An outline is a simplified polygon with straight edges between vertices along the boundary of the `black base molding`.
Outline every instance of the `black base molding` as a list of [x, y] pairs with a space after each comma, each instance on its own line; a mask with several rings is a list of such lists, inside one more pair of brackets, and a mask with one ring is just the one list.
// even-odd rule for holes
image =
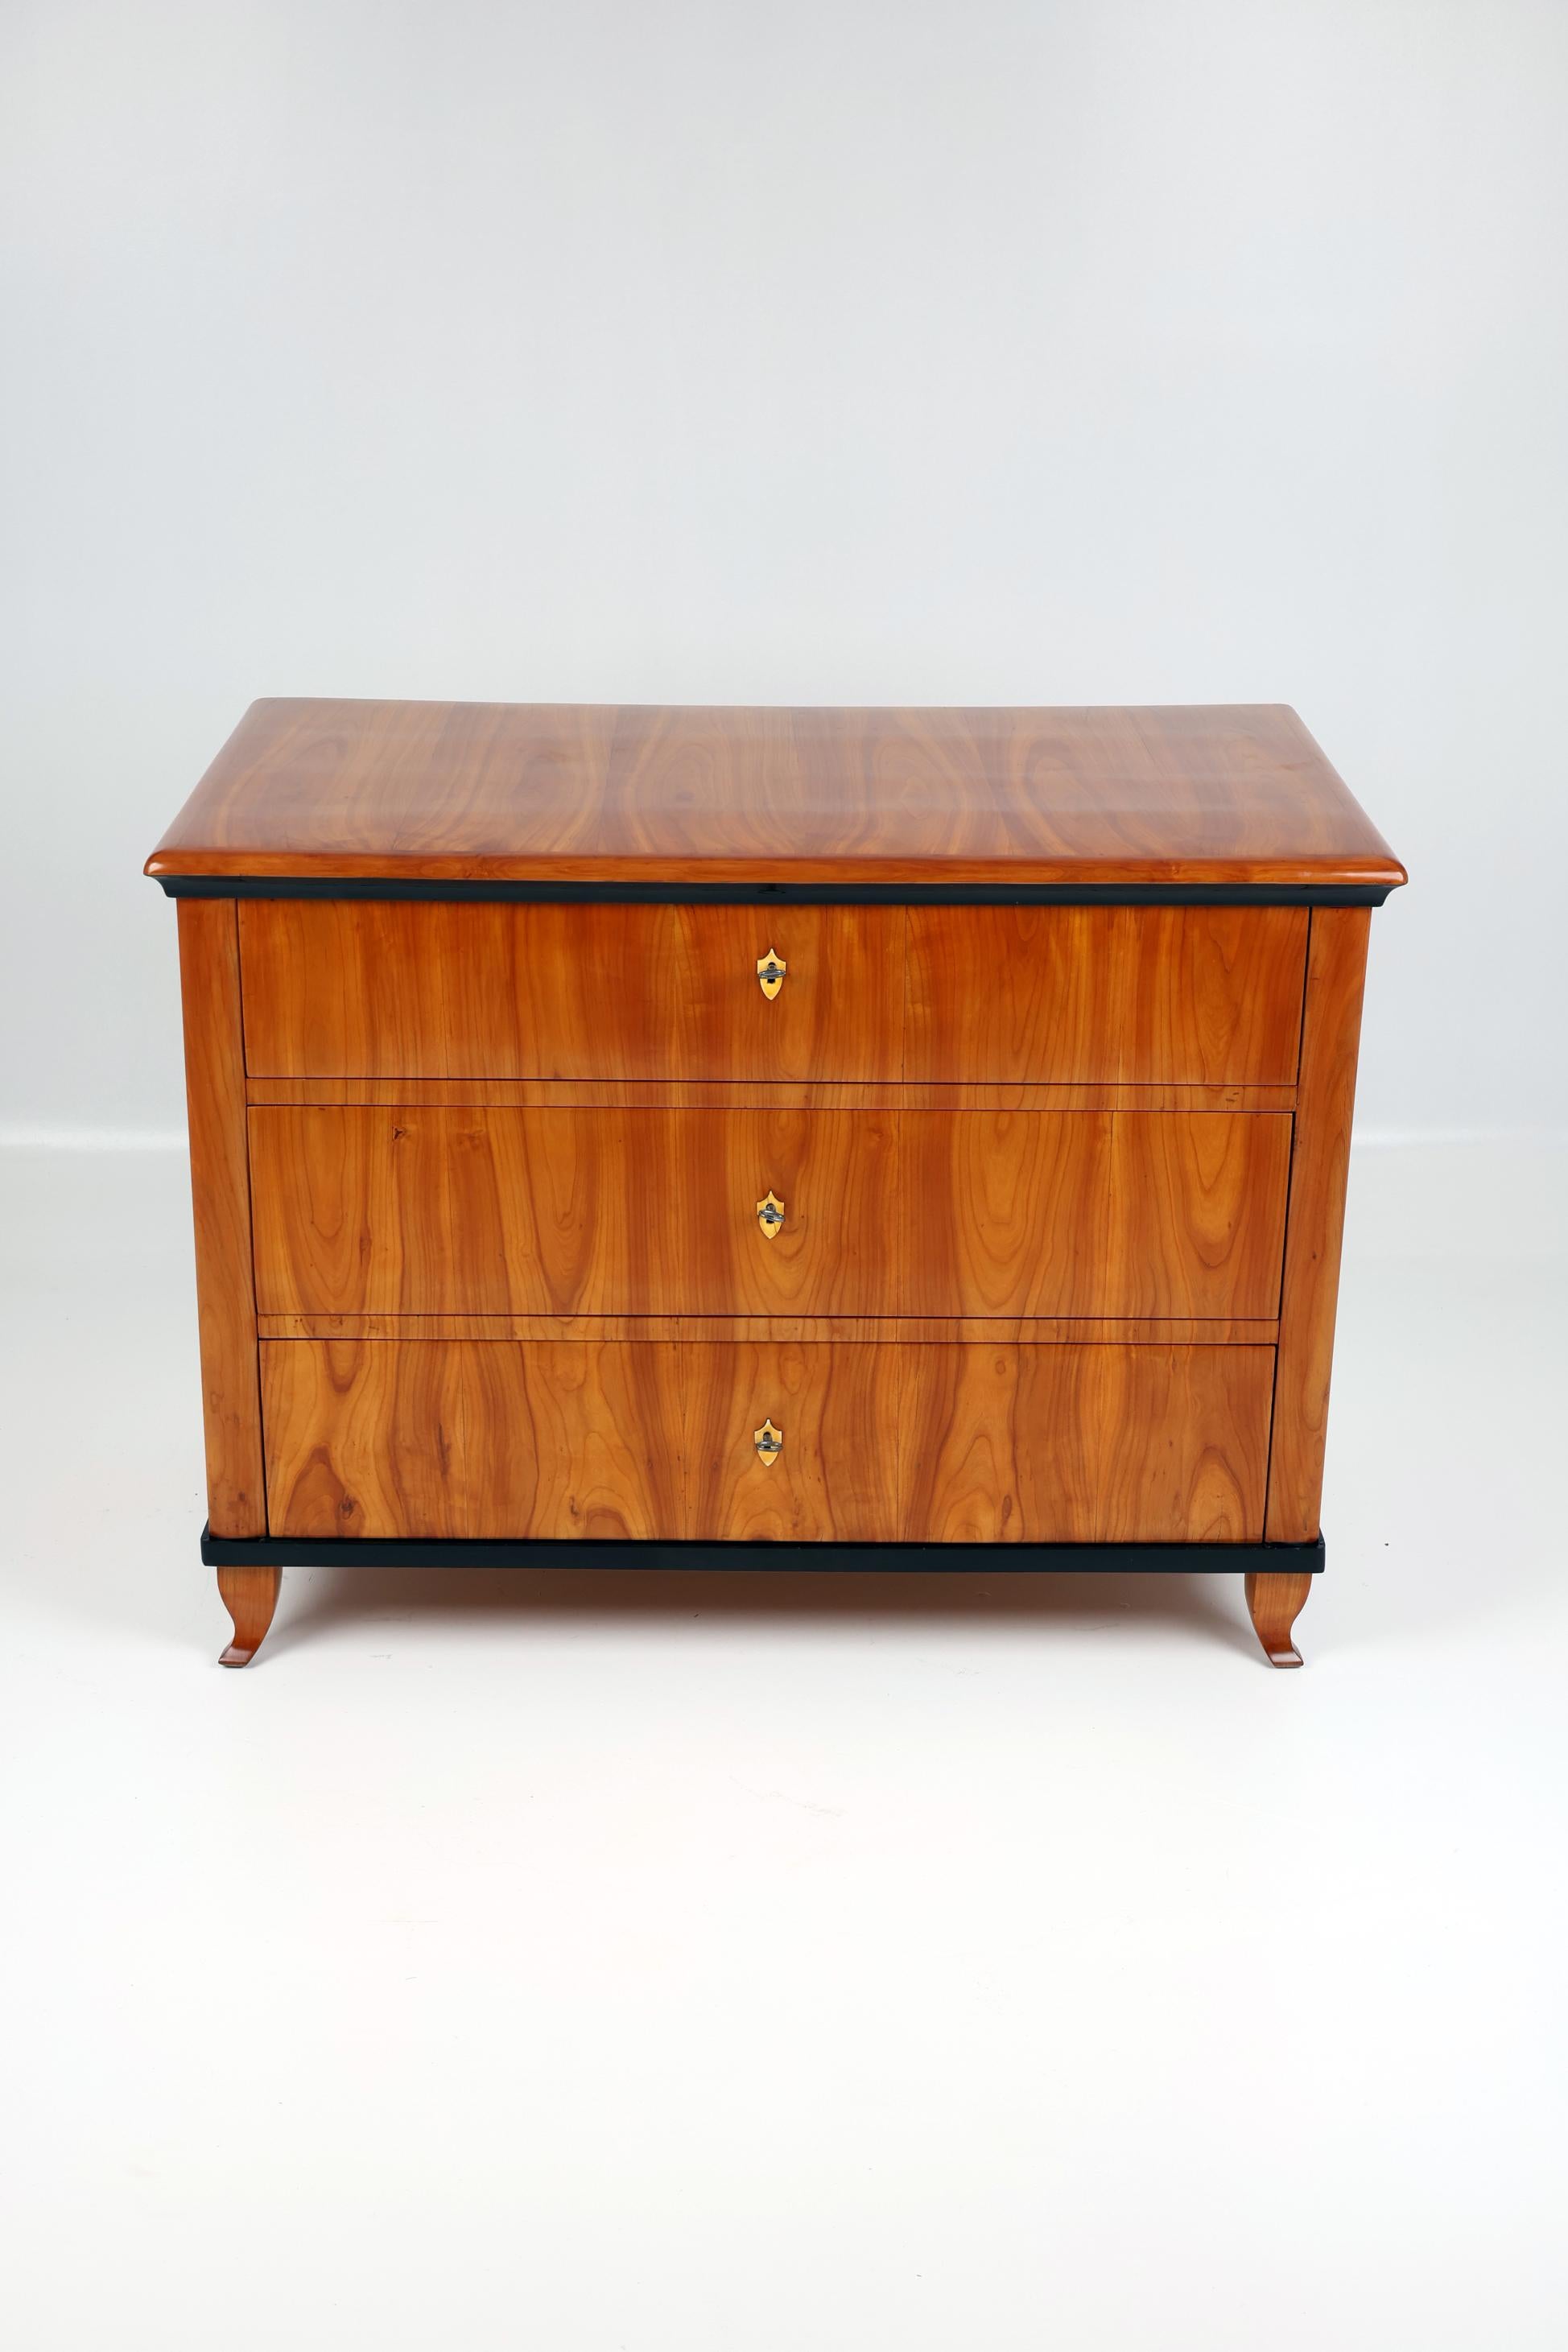
[[1058, 1543], [1024, 1544], [884, 1542], [784, 1543], [676, 1540], [509, 1540], [218, 1538], [204, 1527], [200, 1547], [203, 1563], [216, 1567], [265, 1566], [605, 1568], [960, 1573], [1153, 1571], [1322, 1572], [1326, 1558], [1321, 1536], [1314, 1543]]
[[922, 906], [973, 905], [1382, 906], [1393, 885], [1158, 884], [868, 884], [557, 881], [543, 879], [442, 880], [408, 877], [159, 875], [154, 877], [170, 898], [371, 899], [492, 902], [730, 905], [784, 904]]

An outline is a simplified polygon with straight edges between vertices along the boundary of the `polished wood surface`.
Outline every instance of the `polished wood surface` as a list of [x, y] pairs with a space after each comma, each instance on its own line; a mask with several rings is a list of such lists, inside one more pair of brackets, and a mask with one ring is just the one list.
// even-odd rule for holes
[[[694, 1314], [834, 1315], [889, 1310], [897, 1302], [900, 1235], [893, 1208], [900, 1182], [897, 1116], [887, 1113], [679, 1112], [653, 1115], [669, 1122], [679, 1191], [666, 1237], [667, 1265], [679, 1286], [648, 1304]], [[757, 1207], [771, 1195], [782, 1204], [783, 1220], [765, 1239]]]
[[1367, 909], [1312, 909], [1301, 1065], [1289, 1198], [1267, 1531], [1269, 1541], [1309, 1541], [1318, 1537], [1335, 1321], [1370, 916]]
[[251, 1076], [247, 1082], [247, 1098], [251, 1105], [360, 1105], [429, 1108], [577, 1108], [854, 1109], [1125, 1110], [1172, 1111], [1292, 1109], [1295, 1085], [938, 1084], [730, 1081], [539, 1081], [316, 1078]]
[[[900, 1396], [901, 1351], [893, 1347], [749, 1344], [681, 1349], [688, 1459], [686, 1533], [692, 1538], [754, 1542], [880, 1541], [897, 1539], [900, 1522]], [[782, 1434], [782, 1449], [765, 1464], [754, 1450], [753, 1433], [769, 1420]]]
[[[273, 702], [255, 707], [148, 866], [162, 875], [585, 887], [581, 901], [201, 898], [179, 908], [210, 1517], [218, 1537], [795, 1542], [1303, 1544], [1317, 1536], [1368, 918], [1365, 908], [1127, 903], [1140, 890], [1394, 886], [1405, 875], [1291, 712], [1282, 709], [795, 711]], [[1285, 1566], [1247, 1574], [1247, 1601], [1267, 1654], [1286, 1664], [1310, 1577]], [[221, 1571], [236, 1629], [226, 1664], [254, 1655], [278, 1596], [275, 1570]], [[1109, 890], [1121, 904], [954, 904], [968, 886]], [[879, 886], [876, 905], [802, 905], [765, 894], [784, 885]], [[751, 904], [676, 904], [669, 889], [733, 882]]]
[[907, 1008], [903, 1073], [906, 1081], [1088, 1082], [1126, 1084], [1294, 1083], [1296, 1074], [1308, 918], [1305, 908], [1196, 907], [914, 907], [908, 913]]
[[630, 1539], [668, 1535], [682, 1521], [684, 1507], [679, 1395], [672, 1349], [558, 1341], [534, 1345], [265, 1343], [261, 1349], [271, 1526], [274, 1535], [331, 1539], [382, 1537]]
[[343, 1314], [300, 1312], [258, 1318], [260, 1338], [374, 1340], [580, 1339], [633, 1341], [685, 1340], [829, 1341], [843, 1345], [899, 1341], [916, 1344], [1027, 1339], [1040, 1343], [1083, 1344], [1114, 1340], [1135, 1344], [1222, 1346], [1242, 1343], [1273, 1346], [1278, 1322], [1265, 1318], [909, 1317], [559, 1316], [520, 1314]]
[[1300, 1571], [1248, 1571], [1245, 1578], [1246, 1601], [1266, 1655], [1276, 1667], [1300, 1667], [1303, 1660], [1293, 1641], [1293, 1625], [1310, 1592], [1313, 1578], [1310, 1573]]
[[[271, 1107], [250, 1111], [258, 1305], [262, 1314], [857, 1315], [1273, 1318], [1278, 1312], [1290, 1122], [1283, 1114], [940, 1113], [432, 1110]], [[783, 1223], [764, 1238], [756, 1208], [770, 1194], [783, 1203]]]
[[247, 1665], [267, 1633], [274, 1613], [280, 1585], [280, 1570], [267, 1566], [228, 1566], [216, 1570], [218, 1590], [233, 1621], [234, 1639], [220, 1654], [219, 1663], [227, 1668]]
[[1273, 1350], [1260, 1348], [1047, 1347], [988, 1344], [905, 1350], [901, 1420], [906, 1475], [905, 1537], [932, 1541], [1241, 1542], [1260, 1540], [1263, 1525]]
[[[250, 1113], [258, 1293], [262, 1312], [847, 1314], [887, 1309], [896, 1299], [895, 1121], [885, 1114], [647, 1111], [387, 1111], [372, 1108], [254, 1108]], [[765, 1239], [756, 1210], [770, 1192], [784, 1202], [784, 1225]]]
[[250, 1112], [258, 1302], [262, 1311], [609, 1313], [660, 1307], [674, 1221], [668, 1151], [649, 1147], [664, 1114], [423, 1112], [281, 1108]]
[[182, 901], [178, 919], [208, 1517], [212, 1532], [220, 1537], [249, 1537], [266, 1532], [241, 1024], [241, 992], [235, 904], [229, 900]]
[[390, 1535], [445, 1538], [468, 1534], [477, 1467], [463, 1443], [471, 1352], [435, 1346], [361, 1349], [350, 1344], [263, 1343], [261, 1348], [269, 1521], [274, 1536], [338, 1538]]
[[[488, 1080], [879, 1080], [900, 1076], [905, 920], [901, 908], [479, 905], [408, 902], [277, 900], [244, 902], [241, 912], [247, 1067], [252, 1076]], [[761, 989], [756, 965], [772, 950], [786, 961], [786, 979], [771, 1001]]]
[[685, 881], [837, 880], [853, 882], [1398, 884], [1405, 872], [1294, 712], [1282, 706], [994, 709], [676, 708], [272, 700], [254, 703], [147, 863], [151, 874]]
[[1282, 1114], [1006, 1113], [905, 1112], [899, 1116], [898, 1207], [902, 1306], [914, 1314], [1272, 1317], [1278, 1313], [1291, 1120]]
[[[893, 1539], [898, 1529], [898, 1350], [771, 1345], [673, 1348], [554, 1340], [539, 1343], [265, 1343], [262, 1352], [273, 1532], [296, 1537], [633, 1538], [700, 1535], [747, 1540]], [[753, 1433], [769, 1417], [784, 1436], [778, 1458], [763, 1464]]]
[[[296, 1538], [679, 1538], [743, 1542], [920, 1541], [1247, 1541], [1261, 1536], [1273, 1350], [1254, 1347], [778, 1342], [629, 1343], [557, 1341], [266, 1342], [261, 1347], [272, 1532]], [[778, 1451], [764, 1460], [755, 1442], [763, 1428], [777, 1433]]]
[[[935, 1088], [1292, 1087], [1296, 1076], [1308, 920], [1307, 909], [1209, 908], [872, 908], [552, 907], [300, 900], [244, 902], [240, 913], [250, 1084], [463, 1085], [473, 1101], [500, 1086], [541, 1104], [568, 1083], [594, 1085], [598, 1101], [627, 1100], [632, 1087], [662, 1088], [669, 1101], [692, 1101], [699, 1087], [857, 1086], [863, 1108], [896, 1081]], [[787, 966], [776, 997], [763, 996], [755, 965], [772, 948]]]

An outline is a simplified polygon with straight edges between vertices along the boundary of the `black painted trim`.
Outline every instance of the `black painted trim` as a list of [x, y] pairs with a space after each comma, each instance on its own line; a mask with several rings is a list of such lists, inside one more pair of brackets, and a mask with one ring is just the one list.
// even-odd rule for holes
[[154, 877], [170, 898], [412, 900], [485, 902], [731, 905], [774, 904], [867, 905], [1059, 905], [1381, 906], [1392, 885], [1363, 886], [1001, 884], [665, 883], [528, 880], [446, 881], [418, 878], [168, 875]]
[[602, 1568], [924, 1572], [1285, 1571], [1321, 1573], [1326, 1558], [1321, 1536], [1313, 1543], [1054, 1544], [919, 1543], [526, 1540], [216, 1538], [203, 1528], [200, 1558], [208, 1566], [497, 1567]]

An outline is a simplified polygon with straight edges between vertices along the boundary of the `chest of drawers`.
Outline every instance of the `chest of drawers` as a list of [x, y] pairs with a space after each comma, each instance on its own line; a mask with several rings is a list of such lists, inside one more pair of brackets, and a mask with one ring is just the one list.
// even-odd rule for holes
[[147, 865], [178, 903], [208, 1489], [204, 1549], [235, 1621], [228, 1664], [255, 1654], [289, 1562], [495, 1559], [865, 1566], [1169, 1567], [1240, 1570], [1266, 1654], [1295, 1664], [1290, 1628], [1324, 1556], [1318, 1513], [1369, 911], [1405, 876], [1294, 715], [1282, 708], [947, 711], [606, 709], [300, 701], [255, 704]]

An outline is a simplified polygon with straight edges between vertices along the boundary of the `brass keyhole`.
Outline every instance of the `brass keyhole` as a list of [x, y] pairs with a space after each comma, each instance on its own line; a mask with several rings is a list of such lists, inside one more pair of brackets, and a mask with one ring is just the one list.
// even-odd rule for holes
[[773, 1239], [785, 1221], [785, 1204], [770, 1190], [764, 1198], [756, 1203], [757, 1221], [765, 1239]]
[[777, 997], [787, 972], [787, 963], [771, 947], [765, 955], [757, 960], [756, 971], [763, 994], [770, 1001]]
[[764, 1466], [771, 1465], [782, 1451], [784, 1440], [783, 1433], [776, 1428], [768, 1418], [753, 1434], [753, 1444], [758, 1455]]

